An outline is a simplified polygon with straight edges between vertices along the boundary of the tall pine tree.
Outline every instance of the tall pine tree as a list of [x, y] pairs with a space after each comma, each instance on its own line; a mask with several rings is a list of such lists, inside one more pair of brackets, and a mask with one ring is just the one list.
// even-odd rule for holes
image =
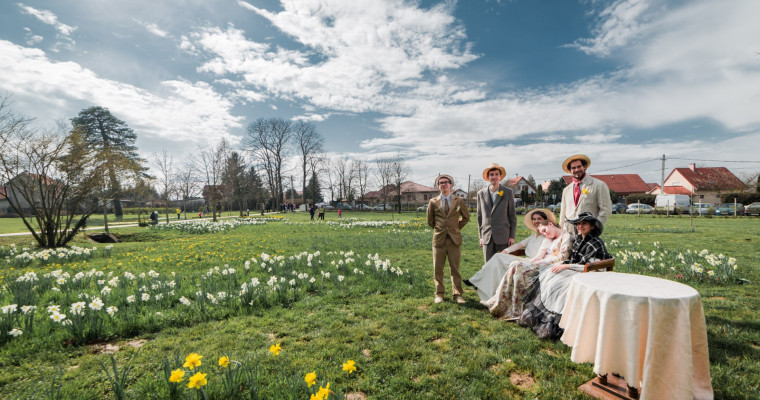
[[147, 170], [145, 166], [146, 161], [140, 158], [135, 145], [136, 135], [132, 129], [128, 127], [126, 123], [112, 115], [108, 109], [100, 106], [94, 106], [83, 110], [71, 121], [75, 129], [79, 128], [85, 131], [85, 140], [89, 148], [98, 154], [105, 162], [107, 178], [110, 187], [108, 192], [112, 200], [115, 216], [120, 219], [124, 214], [121, 206], [122, 190], [121, 181], [126, 175], [139, 176]]

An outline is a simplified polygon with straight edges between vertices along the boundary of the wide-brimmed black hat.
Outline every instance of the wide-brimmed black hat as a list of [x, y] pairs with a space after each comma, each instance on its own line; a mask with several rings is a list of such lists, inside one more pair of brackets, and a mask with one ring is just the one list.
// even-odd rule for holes
[[590, 212], [583, 212], [578, 215], [578, 218], [571, 220], [567, 220], [568, 223], [575, 225], [582, 221], [588, 221], [594, 223], [598, 235], [601, 235], [603, 231], [603, 223], [598, 219]]

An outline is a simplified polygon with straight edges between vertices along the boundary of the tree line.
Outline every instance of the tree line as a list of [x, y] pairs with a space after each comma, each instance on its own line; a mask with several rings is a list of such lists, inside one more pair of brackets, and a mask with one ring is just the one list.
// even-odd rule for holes
[[[324, 139], [312, 123], [274, 118], [261, 118], [249, 124], [239, 147], [233, 149], [227, 140], [200, 146], [180, 164], [165, 150], [155, 153], [149, 161], [139, 156], [135, 143], [137, 135], [126, 123], [101, 106], [88, 107], [67, 122], [61, 121], [52, 128], [32, 128], [32, 119], [13, 112], [8, 96], [0, 99], [0, 143], [4, 151], [0, 155], [0, 181], [10, 208], [18, 214], [41, 247], [52, 248], [63, 246], [86, 226], [89, 217], [102, 209], [107, 227], [109, 205], [117, 219], [123, 217], [123, 202], [130, 201], [138, 204], [153, 201], [163, 205], [168, 223], [170, 201], [181, 202], [187, 214], [189, 201], [200, 196], [207, 200], [206, 206], [216, 220], [216, 210], [225, 202], [227, 209], [238, 209], [242, 215], [244, 209], [278, 208], [282, 203], [291, 199], [312, 205], [323, 200], [322, 191], [329, 192], [332, 199], [339, 201], [364, 201], [369, 188], [379, 184], [383, 201], [397, 200], [400, 209], [401, 202], [400, 189], [410, 172], [405, 159], [400, 155], [370, 161], [342, 156], [328, 156], [324, 150]], [[300, 195], [295, 189], [296, 182], [300, 184]]]

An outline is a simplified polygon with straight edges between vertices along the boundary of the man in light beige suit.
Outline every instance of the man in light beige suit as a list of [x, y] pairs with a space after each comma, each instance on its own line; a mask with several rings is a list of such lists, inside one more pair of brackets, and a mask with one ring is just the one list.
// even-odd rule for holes
[[586, 170], [590, 165], [590, 158], [582, 154], [577, 154], [567, 158], [562, 165], [563, 170], [572, 175], [573, 182], [564, 188], [561, 201], [560, 224], [563, 230], [576, 234], [575, 225], [566, 222], [577, 218], [583, 212], [590, 212], [605, 225], [612, 210], [612, 206], [609, 189], [605, 183], [586, 174]]
[[453, 295], [454, 300], [458, 303], [464, 303], [462, 281], [459, 266], [461, 254], [461, 245], [462, 241], [461, 230], [469, 220], [469, 212], [463, 199], [451, 193], [454, 180], [450, 175], [442, 174], [436, 178], [435, 185], [440, 189], [440, 195], [430, 200], [427, 211], [427, 218], [428, 224], [434, 231], [432, 244], [434, 268], [435, 296], [435, 303], [442, 303], [445, 294], [444, 275], [444, 267], [448, 257]]
[[501, 251], [514, 244], [516, 229], [516, 216], [513, 191], [499, 183], [506, 175], [505, 169], [496, 163], [491, 163], [483, 172], [483, 179], [489, 182], [489, 186], [478, 191], [477, 196], [477, 215], [479, 239], [479, 243], [483, 250], [485, 262], [489, 261], [494, 254]]

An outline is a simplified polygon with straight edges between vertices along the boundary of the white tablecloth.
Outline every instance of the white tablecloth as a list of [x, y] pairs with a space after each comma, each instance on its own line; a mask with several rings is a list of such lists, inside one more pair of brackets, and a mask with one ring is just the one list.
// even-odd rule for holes
[[672, 281], [647, 276], [610, 272], [576, 274], [569, 287], [565, 305], [559, 325], [565, 329], [561, 341], [572, 347], [571, 361], [579, 363], [594, 362], [594, 372], [599, 374], [616, 373], [622, 375], [630, 386], [641, 388], [640, 399], [713, 399], [713, 393], [710, 381], [708, 349], [704, 314], [699, 293], [691, 287]]

